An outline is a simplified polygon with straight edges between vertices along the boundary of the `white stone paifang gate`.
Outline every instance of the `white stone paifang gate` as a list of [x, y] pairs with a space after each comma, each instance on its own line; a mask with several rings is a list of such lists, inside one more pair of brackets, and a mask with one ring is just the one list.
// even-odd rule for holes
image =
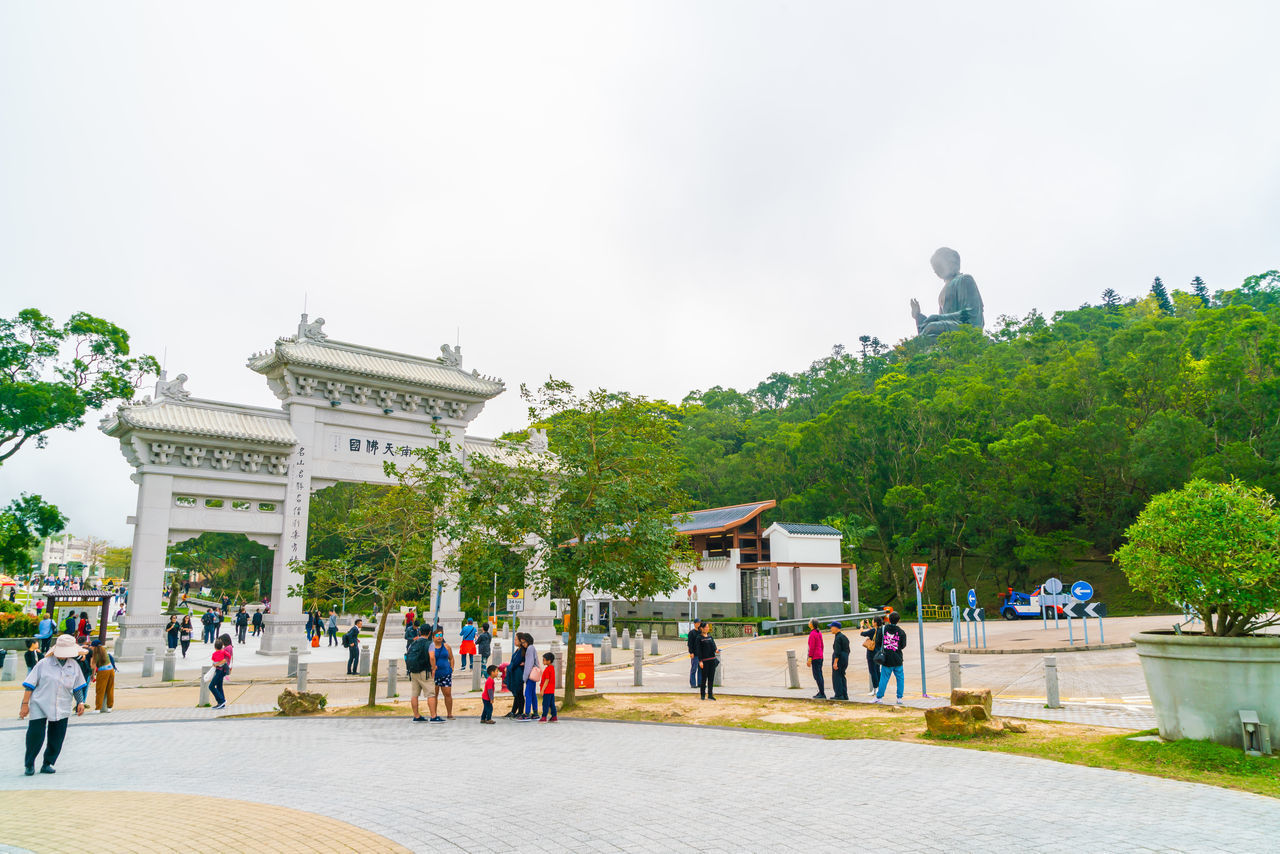
[[[138, 490], [128, 604], [114, 652], [121, 660], [141, 659], [146, 646], [163, 647], [166, 547], [205, 532], [239, 533], [274, 550], [269, 614], [265, 615], [260, 654], [286, 654], [292, 645], [307, 653], [302, 599], [290, 592], [303, 581], [292, 562], [305, 560], [310, 493], [340, 482], [386, 483], [383, 461], [409, 462], [410, 451], [437, 441], [433, 426], [466, 455], [494, 450], [493, 441], [465, 435], [466, 427], [505, 386], [501, 380], [462, 370], [461, 349], [443, 345], [441, 358], [418, 357], [330, 340], [322, 330], [323, 318], [310, 323], [304, 313], [296, 335], [277, 339], [273, 348], [249, 357], [248, 368], [263, 375], [283, 406], [278, 410], [195, 399], [184, 389], [185, 373], [170, 382], [162, 372], [153, 398], [125, 405], [101, 421], [100, 430], [119, 440]], [[443, 574], [431, 581], [445, 581], [439, 617], [448, 637], [454, 638], [463, 620], [456, 579]], [[550, 599], [534, 599], [521, 617], [521, 627], [539, 637], [553, 632]], [[545, 436], [535, 433], [531, 449], [545, 452]]]

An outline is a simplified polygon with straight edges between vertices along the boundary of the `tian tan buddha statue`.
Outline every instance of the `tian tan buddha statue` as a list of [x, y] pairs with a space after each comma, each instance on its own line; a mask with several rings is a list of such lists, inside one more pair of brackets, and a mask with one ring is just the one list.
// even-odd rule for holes
[[910, 303], [913, 317], [916, 322], [919, 336], [933, 338], [944, 332], [956, 330], [963, 324], [975, 326], [980, 329], [984, 326], [982, 298], [972, 276], [960, 273], [960, 256], [955, 250], [944, 247], [938, 249], [931, 258], [931, 264], [935, 273], [945, 283], [938, 297], [939, 313], [926, 316], [921, 312], [919, 302], [913, 298]]

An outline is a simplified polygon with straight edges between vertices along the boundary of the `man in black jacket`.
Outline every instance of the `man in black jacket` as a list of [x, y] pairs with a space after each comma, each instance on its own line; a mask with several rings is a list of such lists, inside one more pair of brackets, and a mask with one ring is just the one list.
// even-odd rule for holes
[[246, 643], [246, 636], [249, 618], [243, 604], [236, 614], [234, 619], [234, 623], [238, 636], [238, 641], [241, 645]]
[[212, 643], [214, 640], [214, 625], [215, 619], [212, 608], [207, 608], [205, 614], [201, 615], [202, 631], [202, 643]]
[[905, 632], [898, 626], [899, 614], [896, 610], [889, 615], [889, 624], [884, 627], [882, 635], [882, 650], [884, 659], [881, 663], [881, 676], [875, 702], [879, 704], [883, 699], [891, 674], [896, 678], [897, 705], [903, 705], [904, 678], [903, 663], [903, 652], [908, 644]]
[[253, 636], [258, 636], [261, 632], [263, 621], [261, 609], [256, 609], [252, 617]]
[[848, 700], [847, 673], [851, 648], [849, 640], [841, 631], [842, 626], [841, 622], [836, 621], [829, 624], [832, 636], [832, 683], [834, 700]]
[[347, 675], [358, 675], [358, 669], [360, 649], [359, 636], [362, 625], [362, 618], [357, 618], [352, 626], [343, 636], [343, 646], [348, 649]]
[[690, 662], [690, 674], [689, 679], [691, 688], [698, 688], [699, 662], [699, 649], [702, 621], [695, 621], [690, 624], [690, 628], [687, 635], [687, 646]]

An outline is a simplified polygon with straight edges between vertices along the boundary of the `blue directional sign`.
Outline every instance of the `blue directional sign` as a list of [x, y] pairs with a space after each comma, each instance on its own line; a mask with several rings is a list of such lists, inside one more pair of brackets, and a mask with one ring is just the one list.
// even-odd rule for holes
[[1072, 597], [1081, 602], [1086, 602], [1092, 598], [1094, 591], [1091, 585], [1085, 581], [1077, 581], [1070, 588]]
[[967, 596], [967, 601], [970, 608], [977, 608], [977, 598], [976, 593], [974, 589], [969, 589]]

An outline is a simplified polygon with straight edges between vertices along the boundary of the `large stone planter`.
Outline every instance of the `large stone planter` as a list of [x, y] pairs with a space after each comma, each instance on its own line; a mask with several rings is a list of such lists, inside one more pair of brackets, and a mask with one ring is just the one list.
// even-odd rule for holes
[[1256, 711], [1262, 723], [1269, 725], [1274, 740], [1280, 732], [1280, 636], [1226, 638], [1158, 631], [1133, 634], [1162, 737], [1169, 739], [1190, 738], [1243, 747], [1239, 711], [1245, 709]]

